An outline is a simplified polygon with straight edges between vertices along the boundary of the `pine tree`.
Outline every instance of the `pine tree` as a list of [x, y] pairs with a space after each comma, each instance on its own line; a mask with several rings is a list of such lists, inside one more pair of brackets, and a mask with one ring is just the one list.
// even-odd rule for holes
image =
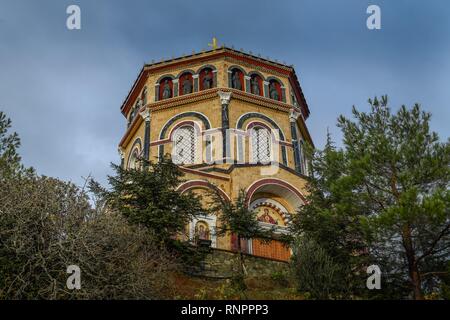
[[33, 169], [31, 168], [26, 170], [21, 163], [21, 158], [17, 150], [20, 146], [20, 138], [16, 132], [11, 133], [7, 132], [11, 129], [11, 120], [7, 118], [4, 112], [0, 111], [0, 180], [5, 179], [10, 176], [22, 173], [32, 173]]
[[423, 111], [417, 103], [409, 111], [404, 105], [393, 115], [388, 105], [388, 100], [386, 96], [369, 100], [371, 111], [365, 114], [353, 107], [354, 121], [341, 116], [337, 122], [343, 133], [343, 149], [337, 150], [329, 141], [323, 152], [315, 152], [312, 162], [314, 173], [310, 186], [309, 205], [301, 208], [296, 226], [298, 232], [311, 233], [335, 260], [348, 264], [352, 271], [362, 271], [362, 267], [371, 263], [379, 264], [390, 286], [401, 288], [406, 281], [410, 290], [401, 292], [401, 296], [407, 296], [409, 291], [415, 299], [424, 299], [424, 291], [435, 290], [440, 277], [447, 273], [446, 265], [450, 257], [450, 142], [441, 142], [436, 132], [430, 132], [429, 123], [431, 115]]
[[305, 236], [303, 236], [294, 243], [294, 253], [292, 257], [292, 261], [298, 281], [298, 290], [314, 299], [328, 299], [333, 298], [333, 293], [337, 292], [336, 287], [339, 272], [342, 272], [339, 265], [334, 263], [333, 259], [329, 255], [316, 241]]
[[177, 245], [185, 234], [186, 227], [191, 220], [206, 211], [202, 206], [200, 197], [190, 193], [181, 194], [175, 189], [182, 183], [183, 172], [167, 157], [158, 162], [153, 162], [142, 160], [142, 167], [135, 169], [126, 169], [116, 165], [112, 165], [117, 174], [108, 178], [111, 190], [101, 189], [95, 182], [91, 183], [91, 190], [98, 194], [103, 192], [103, 197], [111, 209], [116, 210], [122, 214], [132, 223], [144, 226], [156, 236], [163, 243], [167, 245]]
[[234, 202], [224, 200], [219, 193], [214, 194], [213, 198], [214, 200], [211, 211], [216, 213], [218, 216], [218, 225], [216, 228], [216, 235], [220, 236], [229, 235], [235, 235], [237, 239], [237, 249], [239, 257], [239, 274], [236, 278], [238, 286], [242, 289], [246, 288], [244, 281], [246, 270], [244, 260], [244, 254], [242, 246], [242, 241], [248, 239], [259, 239], [267, 243], [271, 241], [274, 237], [273, 228], [269, 229], [262, 227], [257, 218], [257, 213], [249, 208], [246, 199], [248, 199], [244, 190], [240, 190], [238, 196]]

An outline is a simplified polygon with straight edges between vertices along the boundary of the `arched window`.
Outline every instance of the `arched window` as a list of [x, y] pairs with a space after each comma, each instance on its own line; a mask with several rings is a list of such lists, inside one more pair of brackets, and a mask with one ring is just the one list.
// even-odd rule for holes
[[172, 161], [176, 164], [191, 164], [195, 163], [196, 159], [196, 151], [197, 139], [194, 127], [189, 125], [190, 126], [183, 126], [177, 129], [176, 130], [173, 136], [173, 142]]
[[173, 97], [173, 82], [171, 78], [169, 77], [165, 77], [167, 78], [163, 78], [159, 83], [159, 94], [160, 100], [167, 99]]
[[134, 148], [129, 158], [128, 165], [128, 169], [138, 169], [139, 155], [139, 153], [138, 148]]
[[259, 127], [255, 127], [251, 129], [251, 135], [252, 157], [252, 161], [256, 163], [260, 163], [265, 164], [270, 163], [271, 159], [271, 137], [270, 132], [267, 128]]
[[274, 100], [281, 101], [282, 101], [282, 94], [281, 85], [278, 81], [274, 80], [270, 80], [269, 85], [269, 97]]
[[244, 90], [244, 75], [242, 71], [236, 68], [233, 68], [230, 75], [231, 77], [230, 81], [231, 87], [232, 88], [239, 90]]
[[263, 94], [263, 83], [262, 79], [259, 75], [255, 74], [254, 73], [251, 77], [250, 82], [250, 92], [253, 94], [262, 96]]
[[194, 87], [192, 73], [186, 72], [179, 77], [179, 91], [180, 95], [189, 94], [193, 92], [193, 85]]

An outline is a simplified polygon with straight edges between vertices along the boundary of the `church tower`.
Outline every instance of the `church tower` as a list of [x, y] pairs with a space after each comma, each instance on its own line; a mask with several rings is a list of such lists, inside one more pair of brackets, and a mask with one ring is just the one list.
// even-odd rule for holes
[[[263, 226], [270, 227], [275, 226], [276, 233], [286, 233], [292, 215], [305, 201], [305, 186], [309, 171], [303, 150], [305, 143], [313, 143], [305, 122], [309, 115], [309, 109], [293, 67], [226, 47], [217, 48], [215, 42], [212, 50], [159, 62], [144, 65], [123, 104], [120, 110], [127, 120], [126, 130], [119, 144], [123, 167], [134, 168], [139, 156], [154, 162], [168, 153], [184, 173], [186, 182], [178, 187], [179, 192], [193, 191], [200, 194], [215, 188], [227, 200], [234, 200], [241, 189], [247, 190], [247, 202], [250, 208], [258, 212], [258, 219]], [[217, 221], [215, 216], [203, 216], [190, 223], [187, 230], [191, 241], [198, 239], [210, 241], [211, 247], [231, 251], [237, 248], [236, 238], [231, 235], [217, 237], [214, 233]], [[256, 239], [243, 240], [242, 246], [248, 254], [283, 261], [289, 260], [291, 251], [276, 240], [265, 244]]]

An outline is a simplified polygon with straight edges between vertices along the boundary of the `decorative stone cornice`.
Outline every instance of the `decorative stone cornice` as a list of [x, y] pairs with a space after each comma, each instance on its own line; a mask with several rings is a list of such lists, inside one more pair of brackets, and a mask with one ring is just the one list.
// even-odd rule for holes
[[[217, 88], [213, 88], [193, 93], [162, 100], [155, 102], [148, 103], [140, 109], [143, 114], [147, 110], [151, 113], [202, 101], [210, 99], [217, 99], [218, 93], [219, 91], [225, 93], [232, 94], [233, 98], [239, 100], [254, 104], [286, 113], [291, 113], [294, 118], [298, 119], [298, 115], [301, 115], [300, 117], [303, 123], [303, 132], [311, 143], [312, 143], [308, 130], [306, 128], [305, 121], [303, 117], [300, 113], [298, 109], [289, 104], [273, 100], [269, 98], [226, 87], [221, 87]], [[126, 145], [128, 142], [130, 135], [131, 137], [145, 118], [141, 115], [140, 117], [135, 117], [118, 145]]]
[[152, 112], [162, 110], [173, 107], [177, 107], [183, 105], [217, 97], [217, 91], [228, 92], [233, 92], [233, 99], [237, 99], [248, 102], [257, 104], [261, 106], [285, 112], [289, 112], [290, 109], [292, 109], [292, 105], [265, 97], [256, 95], [239, 90], [225, 87], [213, 88], [186, 95], [179, 96], [150, 103], [146, 105]]

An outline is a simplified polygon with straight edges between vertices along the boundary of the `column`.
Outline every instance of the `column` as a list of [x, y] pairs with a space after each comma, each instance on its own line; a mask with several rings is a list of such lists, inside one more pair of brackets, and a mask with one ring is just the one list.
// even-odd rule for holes
[[147, 108], [142, 112], [140, 114], [142, 118], [143, 118], [145, 123], [144, 140], [144, 157], [145, 161], [149, 161], [150, 151], [150, 128], [151, 114], [150, 110]]
[[251, 93], [251, 86], [250, 82], [251, 78], [250, 76], [244, 76], [245, 82], [245, 91], [249, 93]]
[[155, 102], [159, 101], [159, 97], [160, 85], [158, 82], [155, 86]]
[[231, 150], [229, 132], [228, 133], [229, 125], [229, 110], [228, 110], [232, 92], [228, 92], [218, 91], [218, 94], [221, 101], [222, 111], [222, 132], [223, 154], [223, 158], [229, 158], [231, 155]]
[[212, 73], [213, 71], [213, 86], [215, 89], [218, 85], [217, 84], [217, 70], [213, 70]]
[[285, 103], [286, 103], [286, 91], [284, 86], [281, 86], [281, 101]]
[[270, 97], [269, 92], [269, 82], [265, 81], [263, 81], [264, 93], [264, 97], [268, 98]]
[[173, 88], [173, 97], [179, 96], [178, 95], [179, 87], [178, 82], [179, 84], [179, 79], [174, 79], [172, 80]]
[[192, 76], [193, 78], [194, 85], [193, 92], [198, 92], [199, 90], [199, 75], [197, 74], [195, 74]]
[[298, 173], [302, 173], [301, 166], [301, 160], [299, 149], [299, 144], [297, 132], [297, 120], [299, 116], [298, 112], [297, 112], [292, 109], [290, 115], [290, 120], [291, 134], [293, 147], [294, 155], [295, 169]]

